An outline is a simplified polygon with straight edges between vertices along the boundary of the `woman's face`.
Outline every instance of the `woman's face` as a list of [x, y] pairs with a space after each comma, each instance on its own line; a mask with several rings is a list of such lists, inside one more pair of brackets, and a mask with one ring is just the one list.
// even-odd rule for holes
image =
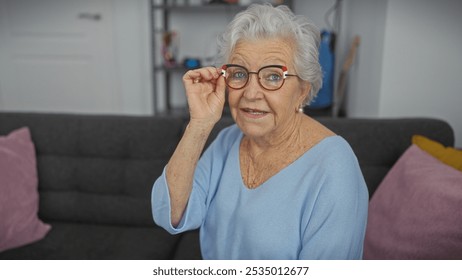
[[[251, 73], [247, 84], [244, 88], [237, 90], [228, 87], [229, 95], [228, 99], [231, 113], [235, 121], [245, 135], [251, 138], [258, 138], [277, 137], [293, 129], [296, 124], [297, 113], [298, 109], [303, 102], [309, 91], [309, 84], [294, 76], [290, 76], [286, 78], [282, 87], [275, 91], [269, 91], [260, 86], [258, 82], [258, 76]], [[251, 72], [257, 72], [260, 68], [270, 65], [278, 65], [287, 66], [289, 74], [296, 74], [293, 64], [293, 50], [290, 43], [280, 39], [264, 39], [262, 40], [249, 40], [239, 41], [230, 57], [229, 64], [237, 64], [245, 67]]]

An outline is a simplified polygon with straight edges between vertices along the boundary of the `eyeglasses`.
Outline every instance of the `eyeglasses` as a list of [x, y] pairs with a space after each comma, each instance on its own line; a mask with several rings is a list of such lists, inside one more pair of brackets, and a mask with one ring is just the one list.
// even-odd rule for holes
[[288, 74], [288, 70], [286, 66], [278, 65], [271, 65], [265, 66], [261, 68], [256, 72], [252, 72], [242, 66], [234, 64], [227, 64], [222, 66], [222, 74], [225, 78], [226, 85], [231, 88], [238, 90], [243, 88], [248, 84], [250, 74], [256, 74], [258, 77], [258, 82], [262, 88], [270, 91], [274, 91], [280, 89], [283, 85], [286, 78], [292, 76], [298, 76], [293, 74]]

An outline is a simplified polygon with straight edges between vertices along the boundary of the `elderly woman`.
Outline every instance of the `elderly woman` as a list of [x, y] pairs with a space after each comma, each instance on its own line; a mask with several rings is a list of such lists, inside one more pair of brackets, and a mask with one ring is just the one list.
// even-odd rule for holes
[[[314, 97], [321, 85], [321, 71], [318, 58], [319, 31], [303, 17], [295, 16], [286, 6], [253, 5], [238, 14], [230, 24], [219, 42], [222, 56], [226, 64], [219, 68], [209, 67], [188, 71], [183, 78], [190, 111], [190, 121], [180, 142], [161, 176], [154, 184], [152, 194], [152, 209], [155, 222], [173, 234], [199, 228], [202, 256], [206, 259], [361, 259], [367, 212], [368, 194], [356, 157], [345, 140], [303, 113], [302, 107]], [[220, 120], [225, 102], [226, 87], [231, 114], [236, 124], [223, 130], [200, 158], [211, 129]]]

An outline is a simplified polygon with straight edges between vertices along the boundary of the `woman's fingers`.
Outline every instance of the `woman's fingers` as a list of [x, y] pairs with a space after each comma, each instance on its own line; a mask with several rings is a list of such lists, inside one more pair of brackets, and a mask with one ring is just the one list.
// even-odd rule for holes
[[194, 95], [207, 96], [213, 93], [218, 89], [216, 89], [217, 81], [219, 80], [221, 72], [220, 70], [214, 67], [207, 67], [203, 68], [187, 71], [183, 77], [183, 80], [187, 95]]
[[183, 81], [188, 85], [195, 84], [202, 82], [207, 82], [215, 80], [219, 77], [219, 73], [217, 69], [218, 68], [210, 67], [206, 67], [202, 68], [193, 70], [188, 70], [183, 77]]

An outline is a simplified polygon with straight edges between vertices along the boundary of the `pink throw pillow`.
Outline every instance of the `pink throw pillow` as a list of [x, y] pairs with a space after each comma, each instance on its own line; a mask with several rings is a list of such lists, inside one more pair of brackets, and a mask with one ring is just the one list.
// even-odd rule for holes
[[364, 247], [364, 259], [462, 259], [462, 172], [441, 162], [413, 144], [400, 158], [385, 177], [370, 202], [368, 222]]
[[49, 224], [45, 224], [37, 217], [38, 209], [38, 182], [36, 166], [35, 149], [28, 128], [22, 128], [12, 132], [6, 136], [0, 136], [0, 252], [9, 249], [28, 244], [39, 240], [43, 238], [51, 228]]

